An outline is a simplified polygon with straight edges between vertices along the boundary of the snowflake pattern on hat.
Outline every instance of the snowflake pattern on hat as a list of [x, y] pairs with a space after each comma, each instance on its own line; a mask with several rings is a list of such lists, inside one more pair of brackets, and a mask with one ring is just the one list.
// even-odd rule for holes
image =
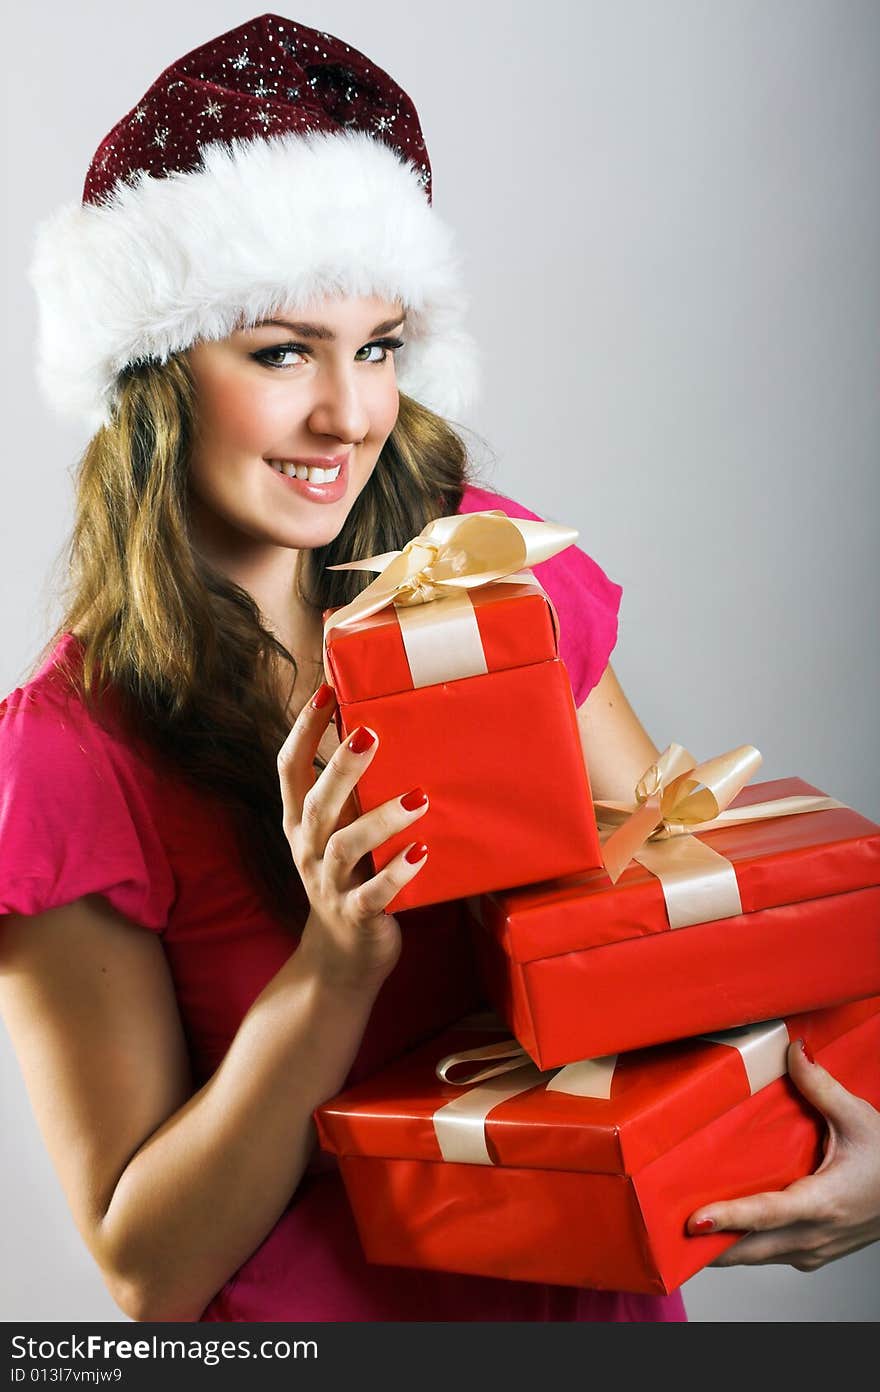
[[362, 53], [326, 32], [317, 31], [274, 15], [263, 15], [201, 46], [166, 68], [139, 102], [105, 137], [95, 154], [84, 183], [83, 203], [105, 203], [120, 180], [135, 185], [143, 173], [156, 177], [198, 169], [203, 148], [209, 143], [277, 134], [348, 129], [361, 130], [381, 138], [414, 168], [430, 203], [431, 199], [431, 169], [417, 113], [411, 99], [387, 73], [368, 61]]

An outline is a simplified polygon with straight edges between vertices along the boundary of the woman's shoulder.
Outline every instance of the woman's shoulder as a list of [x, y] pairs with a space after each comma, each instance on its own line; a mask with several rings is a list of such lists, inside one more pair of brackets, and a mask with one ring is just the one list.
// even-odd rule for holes
[[13, 727], [10, 717], [27, 713], [36, 715], [57, 714], [72, 703], [76, 705], [75, 690], [70, 677], [80, 660], [80, 645], [75, 635], [66, 633], [58, 637], [36, 671], [25, 681], [0, 700], [0, 721], [6, 730]]
[[[119, 787], [136, 789], [138, 803], [158, 808], [170, 791], [169, 772], [125, 713], [125, 707], [113, 685], [104, 685], [95, 699], [87, 700], [80, 684], [86, 645], [77, 633], [66, 632], [57, 637], [35, 673], [0, 701], [0, 780], [16, 776], [20, 791], [23, 781], [36, 788], [52, 777], [54, 801], [59, 802], [98, 791], [111, 782]], [[67, 787], [61, 786], [61, 775], [67, 779]]]
[[91, 712], [81, 696], [77, 680], [82, 669], [83, 645], [77, 634], [66, 631], [56, 639], [41, 664], [31, 677], [0, 700], [0, 734], [5, 744], [16, 734], [19, 739], [30, 741], [51, 736], [73, 738], [101, 744], [112, 742], [112, 722], [103, 725]]
[[79, 697], [73, 677], [83, 654], [75, 634], [61, 636], [37, 672], [0, 702], [0, 912], [36, 913], [94, 892], [103, 893], [115, 907], [134, 921], [156, 929], [163, 927], [174, 887], [159, 831], [161, 802], [155, 779], [120, 729], [93, 716]]
[[31, 677], [0, 700], [0, 777], [8, 788], [14, 780], [20, 799], [28, 786], [36, 791], [51, 782], [55, 803], [73, 800], [109, 780], [149, 782], [143, 775], [141, 750], [137, 742], [127, 738], [111, 690], [96, 704], [87, 704], [77, 680], [82, 670], [83, 646], [76, 634], [64, 633], [59, 637]]

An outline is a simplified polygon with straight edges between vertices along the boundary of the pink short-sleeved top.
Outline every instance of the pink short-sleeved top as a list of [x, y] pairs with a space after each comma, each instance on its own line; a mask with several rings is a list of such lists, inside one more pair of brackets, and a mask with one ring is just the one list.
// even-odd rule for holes
[[[160, 935], [172, 977], [198, 1087], [216, 1069], [251, 1004], [296, 947], [296, 937], [267, 911], [241, 857], [227, 810], [159, 765], [145, 748], [105, 730], [89, 717], [56, 666], [57, 657], [76, 658], [82, 649], [76, 636], [66, 633], [39, 672], [0, 703], [0, 913], [33, 914], [99, 893], [134, 924]], [[681, 1296], [651, 1297], [371, 1266], [364, 1259], [334, 1160], [318, 1153], [270, 1235], [212, 1299], [201, 1321], [361, 1321], [464, 1320], [664, 1321], [685, 1319]], [[400, 917], [405, 945], [400, 962], [380, 993], [350, 1077], [362, 1076], [478, 1004], [474, 978], [463, 971], [457, 929], [419, 933], [418, 910]], [[579, 706], [600, 676], [614, 646], [620, 590], [585, 553], [571, 549], [535, 568], [560, 616], [561, 648]], [[513, 516], [536, 516], [495, 493], [468, 487], [460, 511], [500, 507]]]

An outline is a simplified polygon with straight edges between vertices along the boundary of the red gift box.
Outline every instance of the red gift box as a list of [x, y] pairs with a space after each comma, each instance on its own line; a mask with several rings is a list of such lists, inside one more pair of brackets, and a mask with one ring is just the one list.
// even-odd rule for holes
[[[471, 902], [480, 970], [488, 996], [531, 1057], [545, 1069], [600, 1053], [628, 1050], [721, 1028], [868, 996], [880, 989], [880, 828], [848, 807], [835, 808], [699, 832], [699, 839], [733, 864], [743, 913], [672, 930], [660, 881], [644, 866], [632, 863], [613, 885], [604, 869]], [[749, 786], [733, 801], [733, 808], [798, 794], [825, 796], [800, 779], [784, 779]]]
[[729, 1033], [727, 1043], [689, 1039], [620, 1057], [574, 1065], [548, 1077], [531, 1066], [465, 1089], [438, 1080], [434, 1068], [446, 1054], [486, 1043], [486, 1031], [454, 1029], [316, 1110], [321, 1145], [336, 1154], [366, 1256], [372, 1262], [584, 1287], [654, 1293], [670, 1292], [720, 1254], [739, 1234], [686, 1235], [687, 1217], [704, 1204], [782, 1188], [817, 1168], [823, 1155], [824, 1121], [784, 1075], [787, 1039], [803, 1037], [816, 1057], [850, 1090], [880, 1105], [880, 1073], [875, 1065], [880, 1034], [880, 997]]
[[[393, 911], [569, 873], [602, 864], [589, 784], [569, 680], [558, 654], [557, 620], [551, 602], [532, 575], [481, 586], [462, 596], [403, 609], [390, 606], [327, 633], [326, 664], [338, 698], [337, 725], [340, 741], [362, 724], [379, 735], [379, 748], [357, 785], [357, 802], [363, 813], [419, 784], [429, 796], [429, 810], [409, 829], [389, 839], [372, 856], [377, 872], [416, 838], [430, 847], [427, 863], [387, 907]], [[460, 661], [462, 609], [483, 674], [437, 679], [450, 651]]]

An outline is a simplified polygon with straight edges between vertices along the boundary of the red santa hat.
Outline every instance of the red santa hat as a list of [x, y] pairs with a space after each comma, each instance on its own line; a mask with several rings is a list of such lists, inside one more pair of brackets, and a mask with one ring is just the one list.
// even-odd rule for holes
[[390, 76], [338, 38], [270, 14], [257, 17], [189, 53], [166, 69], [99, 145], [88, 171], [81, 200], [64, 205], [39, 224], [29, 273], [39, 306], [37, 379], [51, 405], [97, 429], [111, 420], [119, 371], [140, 360], [164, 361], [201, 339], [219, 339], [284, 307], [305, 308], [326, 295], [374, 295], [402, 300], [407, 312], [406, 343], [396, 356], [399, 387], [440, 415], [455, 416], [470, 402], [476, 385], [477, 351], [463, 324], [465, 305], [450, 231], [432, 208], [430, 164], [415, 106]]

